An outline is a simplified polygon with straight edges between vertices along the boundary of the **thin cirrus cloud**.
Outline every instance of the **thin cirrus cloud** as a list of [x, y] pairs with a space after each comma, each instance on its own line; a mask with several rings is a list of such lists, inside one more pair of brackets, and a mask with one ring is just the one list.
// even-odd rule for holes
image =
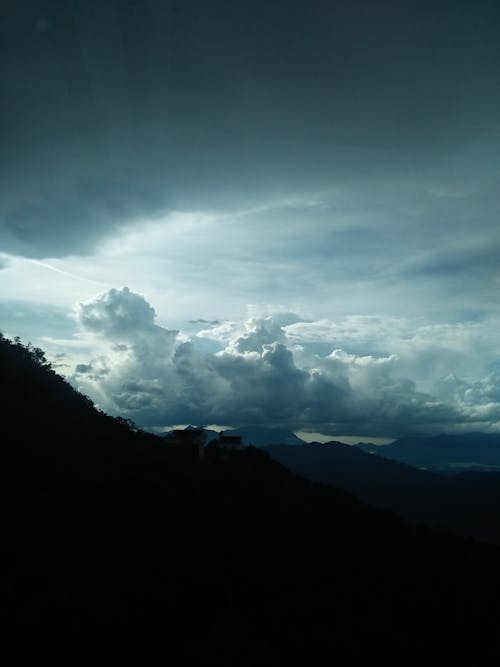
[[165, 312], [177, 327], [194, 316], [209, 319], [233, 317], [251, 303], [264, 311], [292, 310], [314, 320], [348, 315], [421, 316], [431, 323], [486, 317], [497, 310], [498, 265], [495, 261], [497, 242], [494, 196], [482, 203], [461, 197], [459, 205], [453, 195], [430, 193], [421, 187], [407, 188], [401, 193], [394, 185], [337, 188], [306, 198], [273, 199], [260, 207], [221, 212], [170, 213], [158, 218], [138, 220], [102, 243], [90, 257], [70, 256], [37, 264], [18, 258], [0, 271], [0, 287], [14, 299], [53, 302], [70, 309], [75, 299], [86, 300], [96, 293], [96, 282], [103, 290], [117, 284], [131, 283], [154, 302], [162, 317]]
[[[330, 334], [331, 352], [321, 355], [307, 346], [314, 323], [302, 323], [292, 314], [254, 318], [239, 326], [218, 325], [200, 331], [199, 338], [211, 337], [218, 342], [220, 350], [209, 352], [198, 349], [197, 340], [159, 326], [154, 322], [154, 311], [143, 297], [125, 288], [112, 290], [80, 305], [78, 315], [83, 329], [107, 342], [108, 347], [102, 355], [76, 367], [70, 381], [97, 401], [102, 409], [129, 417], [142, 426], [157, 428], [178, 423], [264, 424], [325, 433], [391, 436], [407, 433], [424, 433], [442, 429], [455, 431], [478, 427], [494, 431], [500, 418], [499, 394], [488, 388], [487, 377], [472, 382], [444, 376], [435, 381], [433, 394], [419, 390], [416, 381], [401, 375], [400, 354], [356, 354], [337, 347], [334, 328], [319, 322], [318, 330], [323, 340]], [[445, 389], [439, 397], [440, 382]], [[412, 360], [407, 360], [408, 371]]]

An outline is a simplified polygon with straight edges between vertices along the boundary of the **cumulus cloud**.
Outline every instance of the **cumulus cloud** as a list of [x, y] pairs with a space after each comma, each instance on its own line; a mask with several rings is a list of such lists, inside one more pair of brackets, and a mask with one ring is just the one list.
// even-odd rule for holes
[[237, 352], [241, 353], [254, 351], [259, 352], [263, 349], [263, 346], [275, 343], [282, 343], [285, 339], [285, 333], [281, 326], [271, 317], [260, 318], [253, 317], [245, 323], [245, 332], [234, 341], [234, 347]]
[[139, 332], [154, 330], [155, 311], [146, 301], [143, 297], [130, 291], [127, 286], [119, 290], [113, 289], [99, 297], [79, 305], [79, 319], [84, 329], [117, 340], [122, 338], [128, 340]]
[[92, 370], [92, 365], [90, 364], [77, 364], [75, 367], [75, 373], [80, 374], [86, 374], [91, 372]]
[[[451, 374], [438, 379], [434, 384], [436, 392], [455, 406], [464, 417], [464, 422], [474, 430], [490, 432], [500, 432], [500, 372], [496, 363], [496, 367], [483, 377], [471, 381]], [[458, 430], [466, 430], [463, 423]]]
[[[492, 372], [488, 378], [471, 384], [451, 376], [435, 381], [432, 392], [419, 389], [417, 382], [400, 371], [404, 367], [400, 353], [358, 353], [333, 345], [328, 353], [320, 354], [314, 349], [308, 350], [304, 337], [313, 331], [312, 325], [300, 328], [281, 316], [252, 317], [244, 323], [215, 326], [205, 332], [225, 339], [225, 348], [208, 352], [197, 345], [198, 337], [192, 339], [155, 324], [155, 311], [145, 298], [125, 288], [112, 290], [80, 305], [78, 313], [82, 329], [101, 340], [107, 346], [104, 354], [76, 367], [71, 381], [95, 400], [102, 409], [130, 418], [140, 425], [152, 427], [182, 423], [262, 424], [337, 434], [396, 436], [406, 433], [450, 432], [490, 421], [490, 429], [500, 418], [500, 373]], [[319, 323], [314, 335], [326, 336], [325, 321]], [[300, 330], [302, 346], [296, 345]], [[360, 346], [360, 335], [353, 343]]]

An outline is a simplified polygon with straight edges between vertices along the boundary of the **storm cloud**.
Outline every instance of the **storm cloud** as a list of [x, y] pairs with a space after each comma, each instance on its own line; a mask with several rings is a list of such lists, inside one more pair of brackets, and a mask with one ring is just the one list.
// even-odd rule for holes
[[371, 180], [455, 186], [474, 174], [481, 174], [499, 147], [498, 114], [500, 91], [498, 84], [498, 3], [485, 0], [472, 4], [447, 3], [342, 2], [320, 1], [311, 6], [293, 0], [239, 3], [229, 1], [145, 2], [79, 0], [55, 4], [46, 0], [31, 0], [2, 7], [0, 73], [2, 105], [2, 174], [0, 194], [0, 244], [9, 253], [41, 258], [91, 253], [98, 243], [129, 223], [161, 216], [170, 211], [227, 210], [259, 205], [273, 199]]
[[7, 335], [19, 335], [46, 350], [51, 359], [65, 358], [65, 374], [104, 409], [152, 426], [191, 422], [270, 424], [331, 433], [382, 435], [469, 430], [498, 430], [499, 288], [500, 118], [500, 5], [492, 0], [406, 3], [273, 0], [240, 3], [232, 1], [28, 0], [3, 6], [0, 27], [0, 92], [2, 107], [0, 171], [0, 326]]
[[[282, 316], [253, 317], [242, 325], [239, 334], [236, 327], [213, 326], [214, 339], [219, 337], [220, 350], [212, 352], [201, 351], [197, 346], [198, 336], [190, 339], [176, 331], [164, 329], [154, 323], [154, 311], [143, 297], [125, 288], [112, 290], [79, 307], [81, 327], [109, 342], [105, 354], [75, 368], [71, 381], [106, 410], [132, 419], [141, 426], [158, 427], [181, 423], [284, 426], [298, 430], [318, 431], [331, 434], [392, 435], [460, 430], [481, 423], [483, 428], [494, 429], [500, 413], [499, 391], [487, 388], [487, 378], [471, 386], [442, 377], [435, 385], [433, 394], [419, 390], [417, 381], [401, 375], [402, 368], [410, 369], [410, 361], [395, 354], [355, 354], [336, 346], [334, 326], [327, 327], [331, 351], [323, 355], [308, 347], [305, 332], [310, 336], [314, 323], [278, 324]], [[325, 325], [319, 323], [319, 330], [326, 336]], [[203, 340], [210, 330], [200, 331]], [[116, 346], [116, 332], [122, 344]]]

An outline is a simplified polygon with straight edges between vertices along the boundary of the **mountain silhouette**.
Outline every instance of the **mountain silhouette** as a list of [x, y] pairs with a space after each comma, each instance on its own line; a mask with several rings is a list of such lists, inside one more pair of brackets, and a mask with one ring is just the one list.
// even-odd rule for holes
[[391, 510], [410, 520], [447, 528], [461, 535], [494, 542], [500, 545], [500, 472], [471, 472], [451, 475], [440, 474], [415, 468], [397, 461], [366, 453], [355, 447], [336, 442], [322, 444], [316, 443], [305, 444], [299, 447], [289, 447], [282, 445], [270, 445], [264, 449], [276, 460], [292, 471], [313, 480], [344, 489], [363, 501], [380, 508]]
[[14, 648], [18, 657], [31, 653], [37, 658], [61, 654], [71, 662], [84, 651], [118, 660], [133, 656], [183, 664], [188, 661], [212, 665], [286, 665], [293, 660], [314, 665], [325, 659], [341, 662], [369, 659], [465, 659], [474, 664], [498, 656], [500, 608], [499, 550], [406, 522], [391, 513], [371, 508], [345, 492], [296, 477], [263, 451], [252, 447], [208, 458], [185, 456], [165, 440], [143, 433], [125, 420], [105, 416], [53, 371], [41, 351], [1, 338], [0, 359], [3, 416], [1, 617], [5, 653]]
[[272, 444], [282, 444], [292, 446], [303, 445], [304, 441], [289, 430], [281, 428], [274, 428], [259, 426], [247, 426], [225, 431], [226, 434], [240, 436], [244, 445], [251, 445], [260, 447]]
[[468, 470], [500, 470], [500, 434], [476, 433], [448, 435], [444, 434], [430, 437], [409, 437], [401, 438], [387, 445], [379, 446], [368, 443], [358, 443], [358, 447], [364, 451], [414, 466], [445, 473], [455, 473]]

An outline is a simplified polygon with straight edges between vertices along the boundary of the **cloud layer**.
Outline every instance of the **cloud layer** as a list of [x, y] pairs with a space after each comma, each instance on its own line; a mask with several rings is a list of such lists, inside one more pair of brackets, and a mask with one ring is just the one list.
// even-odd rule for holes
[[[2, 101], [2, 176], [0, 183], [0, 324], [4, 332], [31, 340], [76, 369], [73, 380], [106, 409], [148, 424], [199, 421], [282, 424], [328, 431], [379, 434], [478, 428], [497, 429], [500, 311], [498, 302], [500, 179], [499, 3], [494, 1], [421, 3], [257, 0], [250, 2], [191, 0], [185, 2], [74, 0], [69, 4], [34, 0], [3, 6], [0, 24], [0, 97]], [[79, 300], [78, 335], [67, 312]], [[117, 285], [133, 285], [134, 291], [112, 289]]]
[[[111, 290], [79, 306], [78, 315], [82, 329], [106, 346], [103, 354], [75, 368], [71, 381], [94, 399], [102, 409], [130, 418], [141, 426], [158, 427], [181, 423], [284, 426], [296, 430], [307, 430], [335, 434], [394, 436], [411, 433], [450, 432], [475, 429], [494, 430], [500, 428], [500, 375], [497, 368], [478, 380], [451, 374], [451, 369], [465, 373], [470, 369], [460, 358], [475, 335], [473, 325], [451, 328], [442, 346], [435, 344], [436, 331], [417, 330], [414, 337], [421, 340], [420, 347], [408, 344], [408, 323], [385, 323], [385, 328], [373, 318], [356, 318], [335, 324], [331, 322], [304, 322], [293, 313], [251, 318], [244, 323], [213, 324], [190, 337], [155, 324], [154, 310], [142, 296], [123, 288]], [[425, 381], [412, 378], [411, 374], [423, 363], [429, 369], [445, 348], [449, 350], [440, 367], [429, 371]], [[395, 351], [382, 353], [380, 349], [392, 343]], [[204, 341], [211, 341], [214, 350], [207, 351]], [[453, 338], [456, 342], [455, 350], [446, 347]], [[363, 346], [372, 352], [360, 353]]]
[[[38, 0], [28, 3], [10, 3], [2, 9], [0, 32], [0, 90], [2, 102], [2, 158], [5, 166], [0, 181], [0, 246], [9, 253], [37, 258], [87, 254], [122, 226], [145, 218], [156, 218], [170, 211], [223, 210], [259, 205], [271, 198], [370, 180], [408, 182], [427, 180], [441, 190], [447, 179], [474, 183], [494, 165], [498, 149], [498, 113], [500, 97], [498, 82], [498, 3], [481, 0], [456, 8], [456, 2], [400, 4], [391, 1], [338, 3], [318, 0], [312, 9], [301, 1], [266, 0], [243, 3], [226, 0], [173, 3], [82, 0], [56, 4]], [[455, 160], [466, 149], [469, 161]]]

